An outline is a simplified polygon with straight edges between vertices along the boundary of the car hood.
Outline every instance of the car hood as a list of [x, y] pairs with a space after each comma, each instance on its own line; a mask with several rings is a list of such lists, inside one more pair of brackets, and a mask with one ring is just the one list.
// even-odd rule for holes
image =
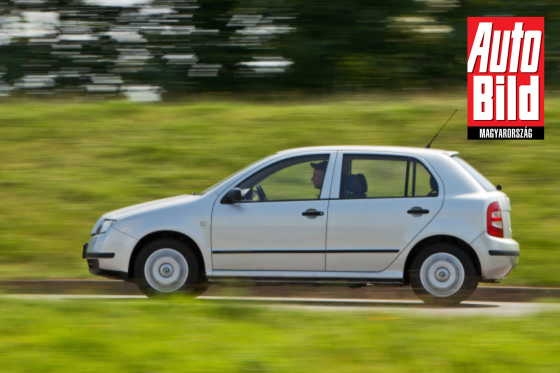
[[102, 219], [120, 220], [130, 216], [147, 212], [163, 208], [174, 206], [191, 202], [200, 198], [200, 196], [196, 195], [182, 195], [134, 205], [120, 209], [109, 212], [103, 215]]

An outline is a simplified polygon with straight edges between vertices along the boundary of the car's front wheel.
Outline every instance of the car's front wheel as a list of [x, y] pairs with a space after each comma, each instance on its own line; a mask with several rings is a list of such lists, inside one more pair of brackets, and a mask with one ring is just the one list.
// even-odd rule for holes
[[201, 281], [198, 259], [191, 249], [184, 243], [180, 241], [172, 239], [160, 239], [147, 244], [141, 251], [137, 257], [135, 263], [134, 270], [136, 282], [141, 291], [148, 296], [165, 295], [174, 293], [195, 294], [202, 292], [205, 288]]
[[461, 249], [452, 244], [440, 243], [428, 247], [421, 251], [413, 260], [410, 271], [410, 281], [413, 289], [417, 296], [427, 304], [446, 306], [458, 304], [472, 294], [478, 285], [478, 278], [475, 267], [471, 258]]

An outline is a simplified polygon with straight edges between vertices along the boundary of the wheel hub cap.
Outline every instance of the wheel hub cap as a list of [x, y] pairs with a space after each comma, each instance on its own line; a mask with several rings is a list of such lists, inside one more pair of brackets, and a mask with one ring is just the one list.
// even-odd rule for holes
[[162, 277], [167, 278], [171, 277], [173, 274], [174, 270], [172, 265], [167, 263], [160, 266], [159, 272]]
[[436, 253], [427, 258], [422, 265], [420, 269], [420, 278], [422, 285], [427, 292], [437, 297], [448, 297], [453, 295], [459, 291], [465, 282], [465, 272], [461, 261], [455, 256], [449, 253]]
[[179, 290], [186, 283], [189, 272], [188, 264], [185, 258], [181, 253], [174, 249], [168, 248], [164, 248], [154, 251], [148, 258], [144, 267], [144, 275], [147, 283], [155, 290], [162, 293], [170, 293]]
[[436, 274], [435, 276], [438, 281], [443, 282], [448, 280], [450, 276], [450, 274], [448, 270], [445, 268], [441, 267], [437, 269]]

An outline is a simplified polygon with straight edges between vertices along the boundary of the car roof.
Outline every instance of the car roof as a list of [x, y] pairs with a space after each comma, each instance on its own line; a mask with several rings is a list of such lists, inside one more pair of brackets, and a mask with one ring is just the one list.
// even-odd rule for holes
[[369, 152], [392, 153], [403, 153], [419, 155], [419, 156], [437, 153], [453, 156], [459, 154], [457, 151], [453, 151], [425, 148], [390, 146], [358, 146], [340, 145], [338, 146], [328, 146], [306, 147], [296, 148], [280, 151], [276, 154], [285, 154], [305, 152], [322, 151], [344, 151]]

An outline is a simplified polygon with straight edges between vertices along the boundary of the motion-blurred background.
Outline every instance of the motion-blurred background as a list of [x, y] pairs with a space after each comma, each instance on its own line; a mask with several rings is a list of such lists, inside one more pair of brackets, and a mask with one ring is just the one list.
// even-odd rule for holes
[[546, 89], [557, 89], [560, 79], [558, 52], [560, 41], [558, 1], [461, 0], [349, 0], [345, 1], [317, 0], [8, 0], [0, 4], [0, 66], [1, 92], [5, 95], [71, 95], [88, 93], [98, 97], [126, 96], [134, 100], [171, 99], [194, 93], [215, 93], [230, 94], [249, 93], [274, 94], [327, 94], [368, 90], [423, 91], [463, 89], [466, 81], [467, 16], [533, 16], [546, 17]]
[[[202, 190], [245, 165], [278, 150], [299, 146], [346, 144], [425, 146], [456, 107], [460, 111], [432, 146], [457, 151], [495, 184], [500, 184], [512, 200], [514, 237], [523, 248], [519, 266], [505, 282], [509, 284], [560, 285], [559, 223], [560, 179], [556, 170], [560, 153], [558, 136], [560, 75], [559, 71], [560, 11], [556, 1], [362, 0], [333, 1], [328, 0], [10, 0], [0, 4], [0, 220], [0, 278], [90, 278], [80, 250], [97, 218], [104, 212], [148, 200]], [[545, 141], [466, 141], [466, 100], [467, 20], [469, 16], [545, 16], [545, 134]]]
[[[12, 279], [94, 279], [81, 256], [82, 246], [99, 216], [107, 211], [150, 200], [201, 191], [244, 166], [278, 150], [300, 146], [343, 144], [425, 146], [456, 108], [460, 110], [431, 147], [457, 151], [495, 184], [501, 184], [512, 201], [513, 233], [522, 250], [519, 265], [504, 283], [511, 285], [560, 286], [560, 177], [557, 172], [560, 158], [560, 55], [559, 1], [555, 0], [16, 0], [0, 0], [0, 281]], [[433, 309], [407, 303], [388, 312], [372, 305], [357, 312], [284, 309], [277, 304], [260, 307], [221, 301], [177, 299], [160, 300], [13, 298], [0, 292], [0, 371], [5, 372], [273, 372], [560, 372], [560, 324], [557, 310], [519, 317], [496, 304], [465, 305], [459, 308], [471, 317], [444, 317]], [[469, 16], [545, 16], [545, 141], [467, 141], [467, 20]], [[494, 310], [493, 317], [480, 314], [485, 310]]]

